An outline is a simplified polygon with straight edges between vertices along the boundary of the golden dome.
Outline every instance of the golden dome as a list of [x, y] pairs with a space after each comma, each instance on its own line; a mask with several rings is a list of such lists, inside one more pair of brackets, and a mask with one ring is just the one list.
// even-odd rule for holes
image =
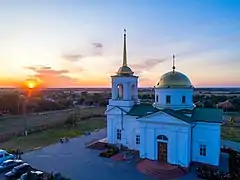
[[156, 88], [193, 88], [193, 87], [190, 81], [187, 76], [179, 72], [175, 71], [171, 71], [167, 73], [163, 74], [155, 87]]
[[122, 76], [129, 76], [133, 75], [134, 72], [131, 70], [131, 68], [125, 65], [126, 66], [122, 65], [124, 66], [120, 67], [117, 73], [117, 75]]

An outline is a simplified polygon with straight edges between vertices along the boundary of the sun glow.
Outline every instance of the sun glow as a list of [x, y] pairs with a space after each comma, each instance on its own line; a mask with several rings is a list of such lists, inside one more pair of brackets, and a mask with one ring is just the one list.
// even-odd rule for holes
[[30, 81], [27, 85], [29, 89], [32, 89], [36, 86], [35, 83], [31, 82]]
[[34, 89], [38, 87], [39, 86], [39, 82], [35, 79], [27, 79], [25, 83], [25, 86], [29, 89]]

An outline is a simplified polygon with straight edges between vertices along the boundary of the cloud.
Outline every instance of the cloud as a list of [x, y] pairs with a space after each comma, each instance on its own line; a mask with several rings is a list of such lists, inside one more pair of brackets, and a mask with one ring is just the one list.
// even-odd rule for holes
[[29, 66], [24, 68], [34, 71], [38, 71], [36, 70], [41, 69], [48, 70], [52, 68], [48, 66], [38, 65], [34, 65], [36, 66]]
[[59, 75], [69, 73], [69, 71], [67, 70], [55, 70], [50, 67], [46, 66], [39, 66], [41, 67], [37, 66], [29, 66], [31, 67], [27, 67], [25, 68], [33, 71], [38, 74], [42, 74], [55, 75]]
[[26, 67], [26, 69], [28, 69], [34, 72], [34, 76], [33, 74], [32, 78], [40, 79], [44, 86], [49, 87], [54, 87], [79, 86], [80, 84], [80, 83], [79, 79], [75, 78], [73, 78], [67, 75], [70, 72], [67, 70], [63, 70], [65, 69], [60, 70], [56, 70], [50, 67], [46, 66], [38, 67], [40, 66], [32, 66], [30, 67]]
[[101, 43], [97, 43], [99, 42], [95, 43], [92, 43], [92, 45], [96, 48], [103, 48], [103, 44]]
[[94, 42], [96, 43], [92, 43], [93, 48], [92, 52], [90, 56], [101, 56], [102, 54], [103, 48], [103, 44], [98, 42]]
[[62, 58], [68, 61], [75, 62], [76, 62], [84, 58], [92, 56], [97, 56], [102, 55], [103, 44], [99, 42], [95, 42], [91, 44], [90, 53], [87, 53], [83, 54], [78, 52], [72, 53], [67, 53], [63, 55], [62, 54]]
[[62, 57], [66, 60], [73, 62], [79, 61], [81, 59], [85, 57], [84, 55], [77, 53], [67, 53], [69, 54], [64, 54]]
[[166, 58], [150, 58], [152, 59], [148, 59], [140, 63], [136, 64], [134, 64], [131, 66], [137, 74], [141, 74], [143, 70], [146, 71], [151, 69], [157, 65], [166, 61], [168, 59]]

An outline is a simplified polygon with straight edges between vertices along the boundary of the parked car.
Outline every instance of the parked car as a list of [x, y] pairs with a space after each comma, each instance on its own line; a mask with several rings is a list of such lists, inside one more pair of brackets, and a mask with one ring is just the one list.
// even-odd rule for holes
[[20, 165], [24, 163], [23, 162], [22, 160], [18, 160], [11, 159], [4, 161], [0, 166], [0, 172], [7, 171], [8, 171], [14, 168], [15, 167]]
[[25, 173], [32, 170], [32, 168], [28, 163], [24, 163], [20, 165], [13, 168], [12, 170], [5, 174], [6, 179], [17, 179], [19, 178]]
[[45, 174], [41, 171], [30, 171], [26, 173], [25, 173], [21, 176], [20, 180], [25, 180], [29, 179], [38, 180], [42, 180], [42, 179], [44, 175]]
[[5, 161], [10, 159], [14, 159], [15, 158], [14, 155], [11, 154], [6, 151], [7, 150], [0, 149], [0, 164]]

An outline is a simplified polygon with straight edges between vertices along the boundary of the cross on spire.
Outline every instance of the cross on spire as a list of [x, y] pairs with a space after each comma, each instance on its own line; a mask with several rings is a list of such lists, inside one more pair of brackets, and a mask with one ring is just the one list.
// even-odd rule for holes
[[124, 29], [124, 41], [123, 54], [123, 66], [127, 66], [127, 58], [126, 45], [126, 29]]
[[173, 71], [174, 73], [176, 68], [175, 65], [175, 55], [173, 53], [173, 68], [172, 66]]

